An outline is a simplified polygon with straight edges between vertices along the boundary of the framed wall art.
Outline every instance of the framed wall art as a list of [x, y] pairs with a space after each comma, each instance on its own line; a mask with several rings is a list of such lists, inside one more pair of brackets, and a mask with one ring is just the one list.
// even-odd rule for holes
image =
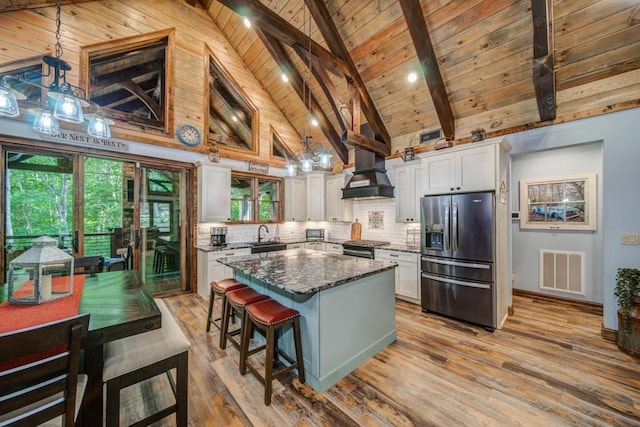
[[575, 175], [527, 179], [520, 181], [520, 228], [525, 229], [578, 230], [596, 230], [597, 226], [596, 215], [597, 215], [596, 174], [581, 174]]

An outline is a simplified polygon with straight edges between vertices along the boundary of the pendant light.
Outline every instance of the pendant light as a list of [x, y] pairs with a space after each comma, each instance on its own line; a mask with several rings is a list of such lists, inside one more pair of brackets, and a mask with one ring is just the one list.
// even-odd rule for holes
[[85, 122], [85, 115], [82, 109], [91, 106], [95, 106], [97, 110], [96, 114], [87, 115], [90, 120], [86, 131], [92, 136], [102, 138], [110, 137], [110, 125], [115, 123], [107, 118], [100, 112], [100, 106], [85, 97], [86, 93], [84, 89], [73, 85], [66, 81], [66, 72], [71, 70], [71, 66], [61, 58], [63, 51], [60, 41], [61, 11], [60, 0], [56, 0], [56, 31], [55, 56], [44, 55], [42, 59], [43, 63], [47, 65], [47, 73], [40, 76], [41, 83], [43, 77], [52, 77], [52, 83], [48, 86], [27, 79], [19, 75], [7, 75], [3, 77], [2, 85], [0, 85], [0, 115], [8, 117], [17, 117], [20, 113], [17, 101], [27, 99], [24, 94], [12, 88], [10, 82], [26, 84], [36, 86], [46, 91], [44, 105], [34, 110], [29, 110], [36, 115], [33, 122], [33, 127], [37, 132], [49, 135], [59, 134], [60, 129], [58, 120], [78, 124]]

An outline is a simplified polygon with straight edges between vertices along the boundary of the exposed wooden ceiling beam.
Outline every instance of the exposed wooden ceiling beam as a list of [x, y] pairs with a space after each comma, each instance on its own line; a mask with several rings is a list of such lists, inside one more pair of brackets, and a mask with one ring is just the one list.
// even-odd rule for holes
[[353, 61], [337, 29], [325, 4], [322, 0], [305, 0], [305, 3], [319, 28], [330, 50], [345, 63], [355, 86], [358, 90], [362, 103], [361, 102], [362, 110], [367, 120], [376, 137], [381, 139], [389, 148], [391, 144], [391, 138], [383, 122]]
[[129, 81], [121, 82], [122, 87], [129, 91], [131, 93], [136, 96], [146, 105], [157, 120], [161, 117], [162, 113], [162, 109], [158, 103], [152, 98], [139, 86], [132, 80], [127, 80]]
[[534, 52], [533, 65], [533, 79], [539, 113], [541, 121], [555, 120], [556, 115], [556, 95], [554, 65], [554, 53], [553, 20], [552, 15], [553, 7], [552, 0], [532, 0], [533, 34], [533, 48]]
[[344, 164], [348, 164], [348, 152], [334, 128], [317, 101], [306, 84], [287, 53], [276, 37], [259, 29], [255, 30], [261, 40], [276, 62], [287, 69], [289, 73], [289, 78], [292, 86], [306, 107], [308, 106], [319, 121], [319, 125], [323, 133]]
[[322, 60], [328, 70], [337, 75], [342, 77], [351, 75], [350, 69], [342, 60], [311, 39], [301, 31], [276, 14], [257, 0], [217, 0], [222, 4], [242, 16], [249, 18], [255, 28], [259, 28], [263, 31], [270, 34], [282, 42], [292, 47], [297, 43], [303, 46], [310, 46], [312, 54]]
[[186, 0], [186, 3], [191, 6], [195, 6], [198, 1], [196, 0]]
[[423, 73], [433, 101], [445, 138], [450, 139], [455, 139], [455, 121], [444, 83], [439, 68], [437, 58], [435, 54], [423, 12], [419, 0], [399, 0], [420, 64], [420, 67]]

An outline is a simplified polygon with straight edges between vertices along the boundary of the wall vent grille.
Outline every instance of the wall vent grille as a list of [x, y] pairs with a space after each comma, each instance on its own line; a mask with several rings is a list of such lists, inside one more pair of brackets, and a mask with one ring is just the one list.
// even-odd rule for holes
[[540, 289], [560, 291], [576, 294], [584, 295], [584, 264], [585, 252], [575, 252], [540, 249]]
[[424, 132], [420, 134], [420, 144], [422, 144], [433, 141], [438, 140], [442, 138], [442, 130], [440, 129]]

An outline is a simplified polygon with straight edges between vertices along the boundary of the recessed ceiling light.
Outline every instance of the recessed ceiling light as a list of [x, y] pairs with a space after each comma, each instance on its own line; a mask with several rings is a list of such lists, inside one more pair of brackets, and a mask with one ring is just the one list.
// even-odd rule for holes
[[311, 122], [312, 126], [317, 127], [319, 124], [318, 120], [314, 117], [311, 120]]
[[246, 28], [251, 28], [251, 23], [249, 19], [245, 17], [243, 20], [243, 22]]
[[407, 77], [408, 81], [413, 83], [414, 82], [416, 81], [418, 76], [417, 75], [415, 72], [410, 72]]
[[289, 81], [288, 76], [284, 73], [282, 73], [281, 78], [283, 82], [287, 83]]
[[233, 114], [232, 119], [234, 122], [238, 122], [238, 119], [236, 115], [234, 115]]

